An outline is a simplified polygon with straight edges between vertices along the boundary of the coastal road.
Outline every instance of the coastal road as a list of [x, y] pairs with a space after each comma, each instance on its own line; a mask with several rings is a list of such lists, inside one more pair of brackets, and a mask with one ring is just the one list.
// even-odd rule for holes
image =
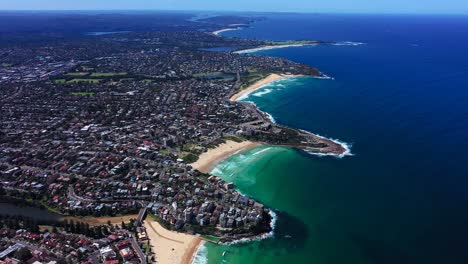
[[140, 210], [136, 221], [135, 222], [135, 226], [139, 225], [143, 223], [143, 220], [146, 215], [146, 213], [147, 209], [146, 204], [142, 204], [142, 208]]
[[71, 186], [69, 186], [68, 189], [68, 196], [70, 199], [79, 201], [84, 202], [95, 202], [95, 200], [81, 197], [76, 195], [76, 194], [73, 187]]
[[132, 236], [130, 240], [133, 248], [136, 252], [142, 264], [147, 264], [146, 258], [146, 254], [144, 254], [142, 250], [138, 244], [134, 236]]

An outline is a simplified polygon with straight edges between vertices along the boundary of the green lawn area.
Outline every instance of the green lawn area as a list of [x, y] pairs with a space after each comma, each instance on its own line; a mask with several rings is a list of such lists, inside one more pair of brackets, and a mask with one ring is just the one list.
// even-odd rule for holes
[[241, 76], [242, 83], [241, 87], [242, 89], [247, 87], [255, 83], [256, 82], [261, 80], [265, 78], [271, 74], [271, 73], [257, 71], [255, 72], [251, 72], [250, 74]]
[[183, 152], [185, 153], [182, 153], [181, 157], [184, 161], [184, 162], [188, 163], [192, 163], [197, 161], [199, 158], [199, 156], [195, 154], [191, 153]]
[[159, 152], [164, 155], [168, 155], [170, 153], [169, 150], [165, 149], [164, 150], [160, 150]]
[[70, 72], [65, 74], [67, 76], [79, 77], [84, 76], [90, 73], [86, 72]]
[[38, 203], [46, 208], [44, 209], [46, 209], [51, 212], [58, 214], [62, 214], [61, 213], [58, 209], [56, 209], [48, 205], [46, 201], [44, 199], [42, 200]]
[[201, 238], [205, 240], [216, 244], [217, 242], [218, 244], [221, 239], [218, 237], [207, 235], [202, 235]]
[[219, 75], [224, 73], [221, 72], [212, 72], [208, 73], [205, 73], [193, 74], [193, 77], [197, 78], [198, 77], [205, 77]]
[[149, 254], [151, 251], [151, 247], [148, 242], [144, 242], [146, 243], [143, 243], [143, 252], [146, 252], [144, 253]]
[[68, 83], [83, 83], [81, 82], [88, 83], [98, 83], [103, 80], [101, 79], [86, 79], [77, 78], [73, 79], [67, 82]]
[[72, 94], [70, 95], [77, 96], [93, 96], [96, 94], [93, 92], [73, 92], [69, 94]]
[[82, 66], [81, 69], [84, 71], [90, 71], [94, 70], [94, 68], [86, 66]]
[[55, 82], [53, 83], [58, 84], [62, 84], [66, 83], [66, 79], [57, 79], [53, 81]]
[[93, 73], [92, 72], [91, 77], [108, 77], [119, 76], [123, 76], [127, 75], [127, 72], [121, 72], [119, 73]]
[[134, 80], [134, 78], [124, 78], [120, 79], [121, 82], [130, 81]]
[[189, 152], [197, 146], [198, 145], [192, 144], [185, 144], [184, 146], [183, 144], [182, 150], [188, 152]]
[[11, 67], [14, 65], [10, 63], [2, 63], [1, 66], [7, 68]]
[[212, 79], [212, 81], [219, 82], [226, 82], [233, 81], [236, 79], [234, 78], [224, 78], [220, 79]]
[[225, 136], [224, 139], [227, 140], [231, 140], [238, 143], [245, 141], [247, 139], [244, 139], [244, 138], [232, 135], [228, 136]]

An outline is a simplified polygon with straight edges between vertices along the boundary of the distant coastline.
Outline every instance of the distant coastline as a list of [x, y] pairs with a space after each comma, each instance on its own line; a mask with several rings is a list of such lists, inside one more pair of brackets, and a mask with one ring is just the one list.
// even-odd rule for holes
[[[282, 145], [288, 147], [299, 149], [304, 151], [312, 155], [323, 156], [332, 156], [340, 158], [351, 155], [351, 150], [349, 145], [345, 143], [338, 140], [328, 138], [308, 132], [309, 131], [298, 130], [300, 134], [308, 138], [312, 138], [316, 141], [327, 145], [324, 147], [313, 148], [304, 146], [296, 145]], [[279, 74], [271, 74], [266, 77], [256, 82], [244, 89], [239, 90], [239, 91], [231, 96], [229, 100], [232, 102], [240, 100], [255, 91], [273, 83], [285, 79], [303, 77], [308, 75]], [[261, 111], [257, 108], [258, 111], [264, 113], [267, 117], [269, 114]], [[321, 78], [329, 79], [329, 77], [318, 77]], [[273, 122], [271, 116], [267, 119], [269, 119]], [[214, 164], [209, 165], [214, 167]], [[316, 77], [315, 75], [310, 77]]]
[[270, 74], [265, 78], [256, 82], [248, 87], [244, 89], [242, 89], [230, 97], [229, 101], [236, 101], [259, 89], [263, 88], [265, 86], [277, 81], [286, 79], [291, 78], [302, 77], [306, 75], [279, 74]]
[[249, 141], [237, 142], [229, 140], [224, 143], [220, 145], [215, 148], [209, 150], [200, 155], [199, 159], [196, 162], [189, 164], [194, 168], [201, 172], [205, 173], [209, 173], [218, 163], [233, 155], [237, 153], [260, 145], [260, 143]]
[[212, 32], [213, 35], [218, 36], [222, 33], [225, 32], [237, 30], [241, 29], [241, 27], [236, 27], [238, 28], [227, 28], [215, 31]]
[[243, 54], [252, 53], [260, 51], [268, 50], [285, 48], [294, 47], [313, 46], [320, 44], [317, 42], [318, 43], [299, 44], [295, 44], [275, 45], [268, 45], [254, 48], [241, 50], [233, 51], [233, 53], [238, 54]]
[[[196, 162], [189, 164], [194, 168], [205, 173], [209, 173], [218, 164], [229, 157], [238, 153], [264, 144], [261, 142], [245, 141], [241, 142], [236, 142], [229, 140], [222, 144], [201, 154]], [[317, 139], [330, 145], [331, 146], [323, 149], [324, 151], [318, 152], [314, 149], [301, 148], [297, 146], [284, 145], [284, 146], [303, 150], [308, 153], [313, 155], [342, 157], [350, 155], [350, 147], [346, 144], [340, 141], [326, 138], [309, 132], [300, 130], [301, 134], [306, 134], [306, 135]], [[293, 78], [302, 77], [307, 75], [280, 74], [272, 73], [266, 77], [241, 90], [234, 94], [229, 99], [229, 101], [234, 102], [239, 100], [253, 92], [277, 81]]]
[[239, 54], [245, 54], [252, 53], [260, 51], [277, 49], [295, 47], [313, 46], [322, 45], [346, 46], [356, 46], [365, 45], [365, 43], [359, 42], [345, 41], [341, 42], [325, 41], [286, 41], [284, 42], [280, 42], [274, 43], [270, 45], [266, 45], [258, 47], [252, 48], [233, 51], [232, 53]]

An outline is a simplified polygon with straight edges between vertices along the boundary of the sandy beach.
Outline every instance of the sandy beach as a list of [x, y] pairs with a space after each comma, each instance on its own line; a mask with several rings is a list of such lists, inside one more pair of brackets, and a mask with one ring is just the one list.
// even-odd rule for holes
[[152, 249], [156, 256], [156, 263], [161, 264], [190, 264], [198, 248], [203, 242], [203, 241], [200, 237], [176, 232], [165, 229], [157, 222], [147, 218], [144, 223], [150, 242]]
[[241, 28], [225, 28], [227, 29], [223, 29], [212, 32], [212, 34], [217, 36], [221, 33], [229, 31], [238, 30]]
[[229, 140], [224, 143], [213, 149], [210, 149], [206, 152], [201, 154], [198, 160], [190, 165], [194, 168], [202, 172], [209, 173], [216, 164], [237, 152], [243, 150], [251, 148], [260, 144], [249, 141], [244, 141], [239, 143], [234, 141]]
[[274, 74], [270, 74], [270, 75], [263, 79], [258, 81], [255, 83], [246, 88], [241, 90], [235, 94], [230, 98], [230, 101], [235, 101], [239, 99], [239, 98], [252, 92], [263, 87], [264, 86], [276, 81], [284, 79], [297, 77], [304, 76], [302, 75], [298, 75]]
[[250, 53], [265, 50], [277, 49], [284, 48], [293, 47], [312, 46], [317, 45], [316, 43], [312, 43], [310, 44], [296, 44], [278, 45], [273, 45], [263, 46], [255, 48], [242, 50], [234, 51], [232, 52], [238, 54]]

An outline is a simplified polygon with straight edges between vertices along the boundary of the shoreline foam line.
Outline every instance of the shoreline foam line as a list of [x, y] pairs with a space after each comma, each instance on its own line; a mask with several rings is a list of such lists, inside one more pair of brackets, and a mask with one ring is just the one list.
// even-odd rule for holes
[[357, 46], [364, 45], [367, 43], [360, 42], [344, 41], [340, 42], [337, 42], [331, 45], [338, 46]]
[[298, 129], [301, 131], [305, 133], [311, 134], [323, 139], [328, 140], [340, 145], [345, 150], [342, 154], [336, 155], [338, 154], [328, 153], [322, 153], [304, 150], [307, 153], [311, 155], [323, 157], [324, 156], [331, 156], [339, 158], [343, 158], [346, 156], [354, 156], [354, 155], [351, 151], [352, 144], [347, 143], [337, 139], [329, 138], [316, 134], [310, 132], [302, 129]]
[[235, 154], [248, 149], [261, 145], [260, 143], [248, 141], [239, 142], [235, 142], [231, 140], [227, 140], [226, 143], [221, 144], [215, 148], [211, 149], [201, 154], [196, 162], [189, 164], [195, 169], [201, 172], [207, 173], [211, 171], [217, 164]]
[[[306, 75], [289, 75], [271, 74], [265, 78], [255, 83], [231, 96], [230, 101], [237, 101], [242, 100], [246, 98], [252, 93], [258, 90], [266, 87], [277, 82], [287, 79], [294, 78], [303, 77]], [[335, 139], [329, 138], [300, 129], [298, 130], [332, 142], [341, 146], [344, 150], [344, 152], [340, 154], [328, 153], [323, 153], [303, 150], [309, 154], [317, 156], [333, 156], [338, 158], [342, 158], [346, 156], [354, 156], [351, 152], [351, 145], [342, 141]], [[273, 116], [269, 113], [260, 109], [253, 101], [244, 101], [244, 103], [248, 103], [254, 105], [257, 111], [265, 115], [272, 123], [276, 124], [276, 121]], [[325, 79], [329, 79], [334, 80], [334, 78], [323, 74], [322, 73], [323, 77], [315, 77], [313, 78]]]
[[241, 90], [231, 96], [229, 100], [232, 101], [236, 101], [244, 99], [251, 93], [264, 87], [272, 84], [278, 81], [279, 81], [292, 78], [304, 77], [305, 75], [280, 74], [279, 74], [271, 74], [268, 76], [258, 81], [244, 89]]
[[238, 54], [245, 54], [252, 53], [260, 51], [268, 50], [285, 48], [294, 47], [314, 46], [318, 45], [318, 43], [317, 43], [312, 43], [308, 44], [297, 44], [277, 45], [271, 45], [263, 46], [255, 48], [241, 50], [231, 52], [233, 53]]
[[197, 257], [205, 245], [206, 241], [205, 240], [201, 240], [197, 246], [197, 247], [195, 251], [191, 257], [190, 262], [188, 263], [192, 264], [195, 264], [197, 260]]
[[[267, 239], [274, 237], [274, 232], [278, 218], [277, 214], [272, 210], [270, 208], [269, 212], [271, 219], [270, 225], [271, 229], [271, 231], [267, 233], [261, 234], [255, 237], [243, 238], [229, 242], [219, 243], [221, 245], [227, 245], [227, 246], [247, 243], [255, 241], [259, 241]], [[199, 245], [192, 257], [190, 264], [202, 264], [200, 261], [203, 261], [203, 264], [207, 263], [207, 259], [200, 260], [201, 257], [206, 257], [204, 256], [199, 256], [199, 255], [204, 248], [206, 243], [207, 242], [203, 240]]]
[[[256, 102], [250, 101], [241, 101], [244, 103], [253, 104], [256, 109], [256, 110], [264, 115], [269, 119], [271, 123], [276, 124], [277, 124], [276, 120], [273, 116], [273, 115], [267, 112], [261, 110], [255, 103]], [[243, 100], [245, 98], [243, 97], [241, 98], [237, 99], [239, 100]]]
[[[268, 50], [285, 48], [294, 47], [315, 46], [325, 44], [335, 46], [358, 46], [367, 44], [362, 42], [342, 41], [344, 42], [326, 43], [314, 43], [296, 44], [274, 45], [267, 45], [254, 48], [240, 50], [234, 51], [231, 53], [240, 54], [245, 54], [254, 53], [260, 51]], [[227, 29], [230, 30], [237, 30], [235, 29]]]
[[211, 32], [213, 35], [218, 36], [222, 33], [224, 32], [238, 30], [242, 29], [242, 27], [239, 27], [235, 28], [227, 28]]
[[274, 210], [269, 209], [269, 213], [271, 218], [271, 220], [270, 224], [271, 230], [270, 232], [261, 234], [257, 236], [247, 238], [243, 238], [236, 240], [228, 242], [220, 243], [222, 245], [232, 245], [246, 243], [254, 241], [258, 241], [263, 240], [274, 237], [274, 232], [278, 218], [277, 214], [273, 211]]

